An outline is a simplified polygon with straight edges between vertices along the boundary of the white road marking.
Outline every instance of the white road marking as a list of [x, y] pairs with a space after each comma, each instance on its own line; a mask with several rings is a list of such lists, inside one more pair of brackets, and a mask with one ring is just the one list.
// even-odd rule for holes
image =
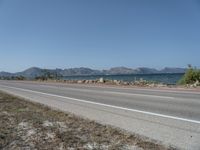
[[115, 86], [111, 87], [107, 86], [104, 87], [96, 85], [97, 86], [93, 86], [87, 85], [89, 86], [85, 85], [77, 85], [75, 86], [90, 87], [102, 88], [106, 89], [104, 88], [114, 89], [118, 89], [122, 90], [125, 89], [129, 90], [144, 91], [157, 92], [161, 92], [176, 93], [191, 94], [200, 94], [200, 92], [196, 91], [193, 91], [189, 89], [186, 90], [182, 89], [178, 89], [178, 90], [171, 88], [173, 89], [164, 89], [166, 88], [160, 89], [155, 89], [147, 88], [129, 87], [131, 88], [127, 87], [113, 87]]
[[147, 97], [160, 98], [170, 99], [174, 99], [174, 97], [160, 96], [154, 95], [142, 94], [128, 93], [117, 92], [113, 92], [109, 91], [108, 93], [106, 90], [106, 93], [117, 94], [127, 95], [136, 96]]
[[56, 97], [65, 99], [69, 100], [76, 101], [84, 103], [92, 104], [101, 106], [113, 108], [117, 109], [121, 109], [122, 110], [134, 112], [141, 113], [154, 116], [166, 118], [171, 119], [183, 121], [193, 123], [200, 124], [200, 121], [196, 120], [194, 120], [183, 118], [178, 117], [174, 116], [167, 115], [155, 113], [151, 112], [143, 111], [140, 110], [127, 108], [113, 105], [106, 104], [95, 102], [90, 101], [81, 99], [74, 98], [70, 97], [62, 96], [54, 94], [47, 93], [41, 92], [25, 89], [14, 87], [7, 86], [3, 85], [0, 85], [1, 87], [12, 88], [10, 89], [20, 90], [22, 91], [35, 93], [44, 95]]
[[[151, 95], [147, 94], [137, 94], [133, 93], [119, 92], [105, 91], [92, 90], [84, 89], [78, 89], [74, 88], [62, 87], [64, 89], [72, 90], [77, 91], [83, 92], [83, 91], [87, 92], [91, 92], [106, 93], [111, 94], [126, 95], [135, 96], [144, 97], [148, 97], [159, 98], [170, 99], [174, 99], [174, 97], [164, 96]], [[44, 85], [39, 85], [39, 86], [52, 88], [56, 89], [54, 88], [59, 88], [61, 87], [54, 86]]]

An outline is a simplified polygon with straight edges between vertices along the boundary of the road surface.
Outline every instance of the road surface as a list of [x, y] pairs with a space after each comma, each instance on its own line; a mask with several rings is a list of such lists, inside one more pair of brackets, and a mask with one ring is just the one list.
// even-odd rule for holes
[[95, 120], [101, 123], [113, 125], [134, 133], [162, 142], [167, 145], [173, 145], [183, 149], [200, 149], [200, 92], [196, 91], [168, 90], [134, 88], [126, 88], [103, 86], [93, 86], [72, 84], [52, 83], [37, 82], [17, 81], [2, 81], [0, 83], [0, 90], [37, 102], [39, 102], [64, 111], [73, 113], [91, 119]]

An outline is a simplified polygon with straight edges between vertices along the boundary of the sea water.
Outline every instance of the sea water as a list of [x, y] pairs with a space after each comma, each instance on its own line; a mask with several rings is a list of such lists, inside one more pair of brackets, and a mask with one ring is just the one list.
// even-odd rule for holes
[[184, 74], [180, 73], [181, 74], [177, 73], [179, 74], [175, 73], [177, 74], [142, 74], [124, 75], [97, 75], [79, 76], [68, 76], [62, 77], [62, 79], [69, 80], [95, 80], [101, 78], [101, 77], [105, 79], [112, 80], [116, 80], [127, 81], [129, 82], [142, 79], [144, 80], [157, 82], [161, 83], [170, 84], [175, 84], [181, 79]]

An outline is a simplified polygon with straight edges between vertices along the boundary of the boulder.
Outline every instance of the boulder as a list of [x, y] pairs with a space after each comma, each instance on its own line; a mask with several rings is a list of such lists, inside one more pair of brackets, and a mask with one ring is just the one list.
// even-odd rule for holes
[[118, 85], [122, 82], [121, 81], [115, 80], [113, 82]]
[[89, 84], [94, 83], [94, 81], [93, 80], [89, 80]]
[[106, 81], [102, 78], [100, 78], [99, 81], [99, 83], [104, 83]]
[[167, 86], [161, 83], [156, 85], [158, 86], [156, 87], [165, 87]]
[[129, 85], [129, 82], [123, 82], [123, 85]]
[[82, 80], [78, 80], [78, 81], [76, 82], [80, 84], [84, 82]]
[[117, 80], [113, 80], [114, 83], [117, 83], [119, 81]]
[[151, 84], [147, 84], [147, 86], [152, 87], [156, 87], [156, 84], [152, 83]]
[[193, 84], [194, 86], [195, 87], [200, 86], [200, 82], [198, 80]]
[[85, 80], [85, 83], [88, 84], [89, 82], [89, 80]]

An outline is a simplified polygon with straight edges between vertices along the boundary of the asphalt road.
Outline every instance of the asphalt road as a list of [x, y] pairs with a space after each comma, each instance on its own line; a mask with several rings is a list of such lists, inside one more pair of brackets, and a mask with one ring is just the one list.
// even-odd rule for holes
[[126, 88], [103, 86], [96, 86], [65, 84], [30, 82], [8, 81], [0, 81], [0, 90], [1, 90], [38, 102], [66, 111], [91, 119], [93, 119], [99, 122], [116, 126], [135, 133], [141, 135], [160, 141], [167, 145], [171, 144], [183, 149], [200, 149], [200, 92], [194, 91], [173, 90], [167, 89], [163, 90], [156, 89]]

